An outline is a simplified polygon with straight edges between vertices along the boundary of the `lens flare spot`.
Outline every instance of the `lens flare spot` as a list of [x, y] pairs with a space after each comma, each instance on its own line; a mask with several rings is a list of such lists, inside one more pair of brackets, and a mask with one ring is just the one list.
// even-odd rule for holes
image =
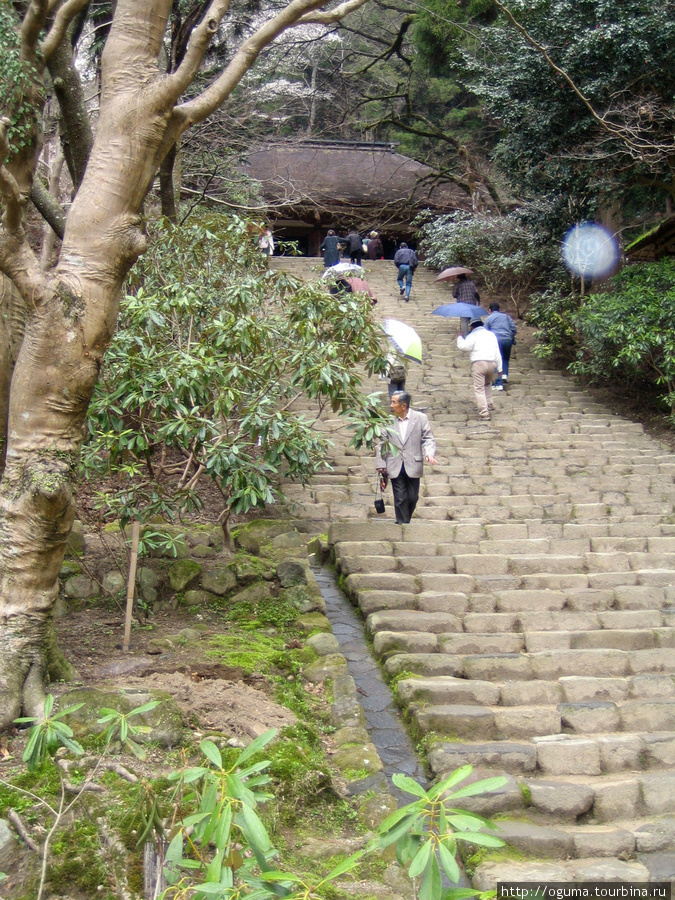
[[592, 279], [599, 279], [605, 277], [613, 272], [619, 262], [619, 248], [614, 236], [604, 227], [595, 223], [584, 223], [575, 226], [569, 230], [563, 241], [562, 252], [564, 262], [568, 269], [577, 275]]

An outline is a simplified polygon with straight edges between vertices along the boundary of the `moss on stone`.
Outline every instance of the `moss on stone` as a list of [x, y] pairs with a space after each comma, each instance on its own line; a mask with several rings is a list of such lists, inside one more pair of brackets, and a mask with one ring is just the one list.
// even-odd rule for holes
[[185, 589], [189, 583], [201, 573], [202, 567], [198, 562], [188, 559], [178, 559], [171, 563], [169, 569], [169, 580], [171, 587], [174, 591], [181, 591]]
[[297, 620], [298, 627], [308, 634], [318, 631], [325, 632], [330, 632], [332, 629], [330, 622], [326, 616], [317, 612], [312, 612], [301, 615]]

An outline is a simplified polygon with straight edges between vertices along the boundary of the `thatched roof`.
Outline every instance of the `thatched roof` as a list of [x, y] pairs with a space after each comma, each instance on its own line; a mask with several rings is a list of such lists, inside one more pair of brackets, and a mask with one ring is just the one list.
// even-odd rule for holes
[[675, 255], [675, 216], [671, 216], [652, 229], [635, 240], [625, 248], [626, 255], [633, 261], [654, 261], [666, 256]]
[[396, 152], [391, 145], [348, 142], [303, 141], [271, 144], [249, 154], [245, 166], [246, 172], [260, 182], [266, 199], [287, 209], [323, 211], [327, 213], [365, 212], [375, 209], [380, 213], [385, 212], [394, 219], [402, 215], [406, 218], [424, 208], [446, 211], [470, 208], [470, 200], [466, 192], [449, 182], [440, 183], [431, 168]]

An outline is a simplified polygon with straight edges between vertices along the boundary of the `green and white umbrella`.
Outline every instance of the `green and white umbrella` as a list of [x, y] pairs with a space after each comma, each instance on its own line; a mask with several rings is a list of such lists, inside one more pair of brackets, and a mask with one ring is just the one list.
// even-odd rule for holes
[[384, 324], [384, 331], [390, 341], [399, 352], [407, 358], [420, 363], [422, 362], [422, 343], [420, 338], [416, 331], [410, 326], [405, 323], [395, 319], [387, 318]]

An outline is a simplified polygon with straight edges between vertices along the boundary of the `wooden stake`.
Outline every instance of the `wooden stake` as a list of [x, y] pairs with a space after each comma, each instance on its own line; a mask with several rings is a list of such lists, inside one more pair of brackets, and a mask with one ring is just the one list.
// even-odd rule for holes
[[138, 552], [140, 533], [140, 521], [133, 521], [132, 532], [132, 541], [129, 572], [127, 587], [127, 597], [123, 646], [123, 652], [129, 652], [130, 647], [131, 625], [133, 608]]

